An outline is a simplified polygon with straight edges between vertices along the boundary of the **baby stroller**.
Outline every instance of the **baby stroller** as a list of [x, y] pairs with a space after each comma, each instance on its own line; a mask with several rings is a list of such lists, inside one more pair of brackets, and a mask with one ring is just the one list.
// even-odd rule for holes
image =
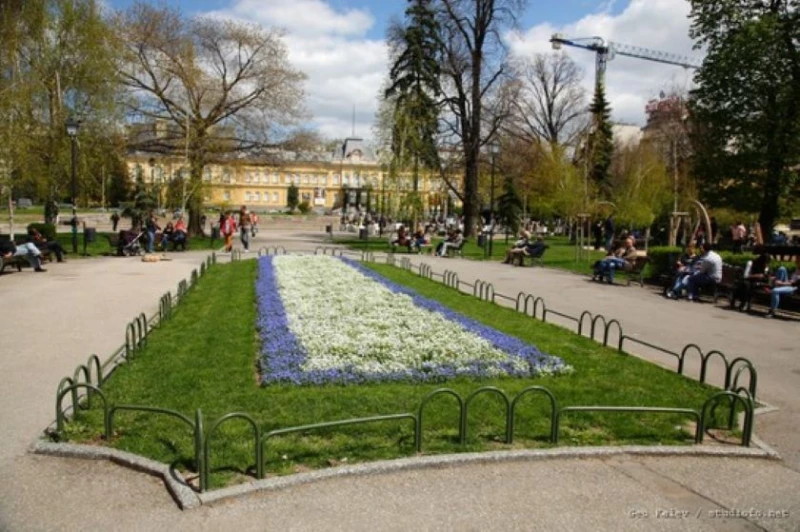
[[118, 256], [139, 256], [143, 251], [141, 240], [143, 238], [144, 232], [140, 231], [139, 232], [133, 231], [120, 231], [118, 247]]

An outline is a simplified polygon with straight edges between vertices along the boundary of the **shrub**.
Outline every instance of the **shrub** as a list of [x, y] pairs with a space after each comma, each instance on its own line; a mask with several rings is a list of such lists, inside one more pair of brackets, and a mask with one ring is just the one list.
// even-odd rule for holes
[[304, 201], [300, 203], [299, 203], [297, 207], [301, 214], [307, 214], [311, 209], [311, 207], [308, 201]]
[[663, 275], [672, 275], [674, 264], [679, 257], [682, 251], [682, 247], [676, 247], [665, 246], [661, 247], [651, 247], [647, 250], [650, 261], [645, 272], [646, 276], [651, 278]]
[[31, 229], [35, 229], [45, 238], [49, 241], [53, 241], [56, 240], [56, 227], [54, 224], [50, 224], [38, 222], [32, 223], [27, 226], [27, 231], [30, 233]]

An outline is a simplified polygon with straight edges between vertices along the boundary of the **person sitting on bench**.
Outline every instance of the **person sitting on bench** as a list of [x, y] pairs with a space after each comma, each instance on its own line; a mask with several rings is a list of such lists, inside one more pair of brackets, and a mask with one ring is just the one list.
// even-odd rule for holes
[[511, 247], [506, 250], [505, 261], [504, 259], [503, 264], [512, 264], [517, 255], [523, 254], [525, 249], [529, 242], [531, 235], [526, 229], [519, 232], [519, 238]]
[[687, 276], [691, 275], [700, 264], [700, 258], [696, 251], [696, 247], [694, 243], [689, 243], [686, 247], [683, 254], [676, 264], [676, 268], [675, 277], [671, 289], [666, 292], [666, 296], [671, 299], [676, 299], [681, 293], [684, 288], [684, 281]]
[[722, 280], [722, 259], [719, 254], [712, 250], [712, 246], [710, 242], [704, 242], [702, 245], [703, 254], [700, 258], [700, 266], [689, 276], [685, 277], [683, 283], [687, 290], [688, 294], [687, 299], [690, 301], [697, 299], [699, 289], [704, 286], [714, 285]]
[[743, 311], [749, 309], [754, 291], [766, 282], [768, 269], [771, 258], [769, 253], [763, 252], [752, 261], [748, 261], [743, 274], [742, 279], [737, 282], [730, 300], [731, 307], [736, 307], [736, 301], [739, 300], [739, 311]]
[[0, 254], [5, 258], [26, 256], [25, 257], [33, 268], [35, 272], [45, 272], [46, 270], [41, 267], [41, 253], [34, 243], [23, 243], [25, 244], [15, 245], [13, 241], [7, 240], [9, 241], [0, 241]]
[[774, 285], [771, 289], [767, 289], [771, 296], [771, 300], [770, 309], [764, 318], [773, 318], [780, 303], [780, 298], [784, 295], [790, 295], [796, 292], [800, 286], [800, 255], [795, 257], [796, 269], [790, 279], [787, 269], [783, 266], [779, 267], [775, 275]]
[[608, 277], [608, 283], [613, 285], [614, 271], [618, 269], [632, 270], [634, 262], [637, 257], [637, 251], [634, 246], [634, 239], [629, 237], [623, 241], [623, 246], [615, 251], [613, 255], [608, 256], [594, 264], [593, 280], [597, 280], [602, 282], [605, 277]]
[[182, 214], [175, 223], [174, 228], [174, 232], [172, 236], [173, 250], [176, 250], [179, 245], [184, 252], [186, 248], [187, 238], [187, 228]]
[[437, 248], [437, 254], [441, 257], [447, 256], [448, 249], [451, 248], [456, 249], [460, 248], [463, 243], [463, 237], [461, 229], [455, 229], [455, 230], [448, 239], [439, 244]]
[[397, 246], [404, 246], [409, 248], [409, 251], [412, 243], [408, 235], [407, 230], [405, 226], [401, 224], [397, 230], [397, 237], [391, 241], [391, 246], [393, 250]]
[[38, 247], [43, 246], [50, 252], [55, 254], [58, 262], [62, 262], [64, 261], [63, 257], [66, 253], [59, 241], [49, 241], [35, 228], [31, 227], [28, 232], [29, 239]]

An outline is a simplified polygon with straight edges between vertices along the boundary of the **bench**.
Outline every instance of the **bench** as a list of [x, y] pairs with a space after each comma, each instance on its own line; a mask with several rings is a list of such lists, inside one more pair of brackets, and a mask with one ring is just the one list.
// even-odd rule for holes
[[615, 271], [615, 275], [624, 274], [627, 280], [626, 286], [630, 286], [632, 280], [636, 279], [642, 288], [644, 285], [644, 272], [645, 268], [650, 261], [650, 258], [646, 256], [637, 256], [630, 270], [620, 269]]
[[519, 253], [515, 254], [516, 264], [520, 266], [524, 267], [526, 259], [530, 259], [530, 266], [534, 267], [537, 261], [542, 267], [544, 266], [543, 257], [544, 253], [550, 247], [546, 245], [537, 252], [538, 253], [532, 254]]
[[22, 267], [29, 264], [26, 258], [22, 256], [13, 255], [9, 257], [4, 257], [0, 256], [0, 273], [1, 275], [7, 266], [16, 267], [17, 271], [21, 271]]
[[465, 238], [458, 246], [454, 247], [448, 246], [446, 250], [446, 256], [451, 257], [458, 256], [463, 258], [463, 248], [467, 241]]

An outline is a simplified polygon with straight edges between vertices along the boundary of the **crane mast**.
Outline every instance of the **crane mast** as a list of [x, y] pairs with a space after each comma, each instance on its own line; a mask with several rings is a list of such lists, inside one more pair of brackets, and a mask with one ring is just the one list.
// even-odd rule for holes
[[596, 65], [595, 70], [596, 82], [604, 82], [607, 63], [617, 55], [628, 56], [651, 61], [680, 66], [686, 68], [699, 69], [702, 62], [693, 58], [671, 53], [608, 41], [598, 36], [586, 38], [569, 38], [557, 33], [552, 35], [550, 41], [554, 50], [560, 50], [563, 45], [585, 49], [596, 52]]

